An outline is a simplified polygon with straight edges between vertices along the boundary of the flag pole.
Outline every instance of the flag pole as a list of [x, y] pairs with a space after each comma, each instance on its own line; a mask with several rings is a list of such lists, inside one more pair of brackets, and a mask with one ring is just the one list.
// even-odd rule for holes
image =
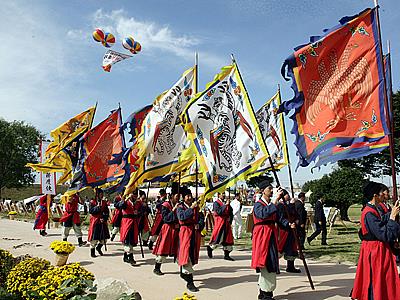
[[[198, 91], [198, 54], [199, 53], [195, 52], [195, 82], [194, 91], [194, 95], [196, 95]], [[196, 171], [195, 178], [195, 182], [196, 180], [195, 187], [195, 198], [197, 202], [198, 200], [198, 162], [197, 157], [196, 155], [195, 164], [195, 173]]]
[[[278, 187], [281, 186], [280, 183], [279, 178], [277, 174], [276, 170], [273, 164], [271, 156], [267, 146], [267, 144], [263, 135], [261, 135], [265, 145], [266, 150], [268, 157], [269, 162], [271, 166], [271, 169], [273, 173], [274, 178]], [[250, 105], [254, 115], [254, 109], [252, 103], [251, 103], [249, 95], [247, 90], [245, 86], [237, 63], [235, 59], [233, 54], [231, 54], [231, 58], [233, 63], [236, 67], [241, 81], [242, 81], [244, 88], [246, 94], [249, 100]]]
[[[292, 198], [294, 198], [294, 189], [292, 173], [291, 166], [290, 158], [287, 141], [287, 136], [286, 134], [285, 121], [283, 116], [282, 119], [283, 131], [285, 142], [285, 146], [286, 154], [288, 162], [288, 171], [291, 189]], [[280, 84], [278, 84], [278, 93], [280, 101], [281, 101], [281, 97]]]
[[[387, 49], [388, 61], [387, 59], [389, 78], [386, 80], [389, 80], [388, 85], [389, 91], [389, 100], [388, 98], [389, 103], [389, 107], [392, 113], [391, 114], [390, 122], [391, 126], [391, 139], [394, 150], [395, 142], [394, 136], [395, 128], [394, 118], [393, 103], [393, 99], [392, 80], [391, 59], [390, 45], [390, 41], [388, 39], [387, 41]], [[398, 196], [397, 185], [397, 172], [395, 172], [395, 185], [394, 189], [396, 192], [396, 199], [393, 191], [394, 201], [396, 201]], [[393, 162], [394, 166], [396, 165]], [[393, 160], [394, 162], [394, 157]]]
[[[393, 196], [394, 203], [398, 200], [397, 188], [396, 172], [395, 163], [394, 140], [393, 135], [393, 122], [390, 117], [389, 108], [389, 101], [387, 95], [387, 81], [385, 72], [383, 69], [384, 96], [384, 103], [385, 107], [387, 124], [389, 128], [389, 140], [390, 158], [392, 174]], [[379, 9], [378, 0], [374, 0], [375, 8], [375, 12], [378, 30], [380, 56], [382, 68], [384, 68], [383, 53], [382, 46], [381, 33], [379, 15]]]

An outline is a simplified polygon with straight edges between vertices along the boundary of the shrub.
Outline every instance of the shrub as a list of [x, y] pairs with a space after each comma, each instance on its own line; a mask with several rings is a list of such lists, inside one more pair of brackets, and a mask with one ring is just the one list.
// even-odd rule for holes
[[45, 297], [51, 299], [60, 300], [69, 299], [74, 296], [83, 294], [88, 287], [91, 287], [94, 279], [94, 275], [82, 267], [81, 267], [79, 263], [72, 263], [59, 267], [51, 267], [44, 271], [36, 280], [34, 285], [31, 285], [31, 293], [39, 297]]
[[35, 279], [42, 274], [43, 271], [47, 270], [50, 266], [50, 262], [44, 259], [38, 258], [28, 258], [22, 261], [12, 268], [7, 277], [7, 292], [11, 293], [21, 297], [25, 299], [31, 299], [29, 293], [32, 288], [32, 285], [35, 285]]
[[15, 262], [14, 263], [14, 258], [11, 254], [11, 253], [5, 250], [1, 249], [0, 250], [0, 267], [1, 265], [0, 272], [0, 287], [5, 287], [6, 280], [7, 276], [10, 271], [14, 266]]

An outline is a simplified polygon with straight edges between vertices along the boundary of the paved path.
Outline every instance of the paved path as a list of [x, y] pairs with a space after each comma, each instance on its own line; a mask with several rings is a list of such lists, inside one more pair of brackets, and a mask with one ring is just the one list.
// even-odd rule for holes
[[[110, 242], [105, 257], [90, 258], [89, 247], [78, 248], [70, 255], [69, 262], [77, 262], [95, 274], [96, 278], [114, 278], [127, 281], [132, 288], [140, 292], [143, 298], [147, 300], [170, 300], [186, 291], [185, 282], [179, 278], [178, 266], [171, 261], [163, 265], [162, 269], [166, 274], [162, 276], [157, 276], [152, 273], [154, 262], [154, 257], [147, 249], [144, 260], [141, 258], [139, 248], [136, 249], [135, 256], [138, 266], [134, 267], [122, 262], [123, 249], [119, 242]], [[251, 251], [233, 251], [231, 256], [237, 260], [233, 262], [222, 260], [223, 252], [219, 249], [215, 250], [215, 256], [212, 260], [207, 258], [205, 249], [201, 249], [200, 262], [195, 268], [195, 283], [201, 290], [196, 294], [197, 300], [225, 299], [233, 300], [240, 299], [257, 299], [258, 290], [257, 283], [258, 275], [249, 267], [251, 255]], [[347, 299], [352, 287], [355, 271], [355, 267], [341, 264], [325, 263], [314, 261], [307, 261], [317, 290], [311, 291], [306, 276], [302, 274], [289, 274], [284, 271], [284, 261], [280, 260], [282, 273], [278, 277], [278, 285], [275, 295], [276, 300], [293, 299], [299, 300], [322, 299]], [[23, 222], [0, 219], [0, 248], [8, 250], [15, 255], [28, 254], [53, 261], [54, 255], [49, 246], [52, 241], [61, 239], [61, 228], [48, 230], [49, 236], [41, 237], [38, 232], [32, 230], [32, 224]], [[72, 235], [69, 240], [76, 244], [76, 238]], [[296, 266], [300, 265], [297, 259]]]

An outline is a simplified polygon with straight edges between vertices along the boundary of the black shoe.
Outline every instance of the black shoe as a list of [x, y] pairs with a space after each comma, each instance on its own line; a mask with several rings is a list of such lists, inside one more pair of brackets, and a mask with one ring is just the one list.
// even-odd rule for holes
[[197, 292], [200, 290], [194, 285], [193, 278], [193, 274], [185, 274], [187, 279], [187, 287], [189, 291], [193, 292]]
[[95, 248], [91, 248], [90, 251], [92, 259], [93, 258], [97, 257], [95, 253], [96, 248], [95, 250]]
[[165, 274], [161, 271], [161, 263], [157, 263], [156, 262], [155, 267], [153, 271], [154, 275], [155, 274], [160, 276]]
[[129, 254], [128, 255], [128, 264], [129, 262], [132, 266], [136, 265], [136, 261], [135, 261], [132, 253], [131, 253]]
[[271, 292], [265, 292], [260, 289], [259, 292], [258, 299], [269, 300], [275, 300], [275, 298], [273, 298], [273, 293]]
[[260, 289], [259, 292], [258, 299], [267, 300], [276, 300], [273, 297], [273, 293], [271, 292], [265, 292]]
[[325, 246], [329, 246], [328, 245], [325, 241], [325, 243], [321, 243], [321, 245]]
[[230, 257], [230, 251], [224, 250], [224, 259], [230, 261], [234, 261], [234, 259]]
[[40, 235], [42, 236], [46, 236], [47, 234], [45, 230], [40, 230]]
[[112, 234], [111, 238], [110, 239], [112, 242], [115, 238], [116, 234]]
[[101, 249], [103, 245], [104, 244], [98, 244], [96, 247], [96, 249], [100, 256], [103, 256], [104, 255]]
[[294, 263], [294, 261], [290, 260], [289, 261], [288, 259], [287, 264], [286, 272], [291, 273], [301, 273], [301, 270], [300, 269], [296, 269]]
[[129, 254], [125, 252], [124, 253], [123, 261], [127, 263], [129, 263], [129, 257], [128, 259]]
[[301, 270], [293, 267], [294, 268], [286, 268], [286, 272], [291, 273], [301, 273]]
[[81, 237], [79, 238], [78, 239], [78, 243], [79, 247], [85, 246], [87, 243], [87, 242], [82, 240], [82, 237]]
[[67, 238], [63, 238], [63, 241], [67, 241]]
[[152, 241], [151, 240], [148, 244], [149, 251], [150, 250], [154, 250], [153, 249], [154, 242]]
[[213, 252], [212, 254], [213, 250], [208, 244], [207, 249], [207, 254], [209, 258], [212, 258], [213, 256]]

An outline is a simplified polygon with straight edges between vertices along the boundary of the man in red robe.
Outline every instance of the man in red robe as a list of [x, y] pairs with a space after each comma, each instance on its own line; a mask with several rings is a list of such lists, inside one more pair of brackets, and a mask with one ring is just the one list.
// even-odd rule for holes
[[176, 215], [176, 210], [179, 204], [180, 195], [176, 192], [171, 195], [171, 200], [163, 202], [161, 208], [161, 212], [163, 224], [159, 233], [153, 252], [154, 255], [156, 255], [156, 260], [155, 267], [153, 271], [156, 275], [163, 275], [161, 268], [162, 263], [165, 263], [168, 256], [176, 258], [177, 252], [179, 233], [179, 222]]
[[117, 203], [121, 201], [122, 201], [122, 196], [123, 195], [119, 194], [115, 197], [114, 202], [114, 213], [110, 223], [112, 224], [113, 228], [111, 234], [111, 241], [113, 241], [114, 240], [117, 233], [119, 233], [122, 219], [122, 210], [116, 207]]
[[133, 254], [133, 248], [138, 244], [138, 240], [139, 230], [138, 228], [140, 216], [141, 202], [137, 201], [138, 197], [138, 190], [136, 189], [133, 193], [127, 196], [126, 200], [119, 201], [116, 205], [117, 208], [122, 209], [122, 218], [120, 232], [120, 241], [123, 243], [124, 253], [123, 261], [132, 265], [136, 264]]
[[162, 204], [169, 199], [167, 199], [167, 194], [165, 190], [166, 189], [160, 189], [159, 194], [159, 199], [157, 199], [156, 204], [156, 211], [154, 221], [150, 231], [149, 245], [148, 243], [149, 250], [153, 250], [153, 246], [156, 241], [162, 227], [163, 223], [163, 218], [161, 210], [162, 210]]
[[106, 240], [110, 238], [107, 222], [108, 222], [109, 214], [108, 204], [101, 189], [96, 189], [95, 198], [91, 200], [89, 205], [90, 221], [88, 235], [88, 240], [90, 244], [91, 257], [96, 257], [95, 251], [96, 249], [100, 256], [103, 256], [102, 247], [104, 245], [106, 245]]
[[197, 292], [198, 288], [194, 285], [193, 278], [193, 266], [198, 263], [201, 239], [201, 232], [204, 227], [204, 215], [199, 210], [197, 201], [193, 201], [192, 195], [190, 189], [183, 187], [181, 192], [184, 197], [183, 202], [180, 203], [177, 209], [177, 216], [180, 225], [179, 236], [178, 263], [181, 268], [180, 275], [187, 283], [187, 288], [193, 292]]
[[[48, 213], [48, 203], [47, 196], [49, 195], [44, 195], [39, 198], [39, 208], [35, 218], [33, 230], [39, 230], [39, 232], [41, 236], [45, 236], [47, 235], [46, 230], [46, 225], [48, 221], [49, 216]], [[54, 197], [55, 196], [51, 195], [51, 202]]]
[[235, 260], [230, 257], [230, 252], [232, 251], [234, 243], [231, 224], [233, 219], [233, 211], [230, 205], [230, 199], [228, 198], [224, 204], [224, 197], [225, 197], [223, 193], [218, 193], [218, 197], [213, 204], [214, 226], [212, 234], [209, 245], [207, 247], [207, 253], [209, 258], [213, 258], [213, 250], [217, 248], [220, 245], [222, 245], [224, 252], [224, 259], [231, 261]]
[[[295, 268], [295, 260], [298, 255], [297, 245], [293, 230], [291, 228], [279, 227], [278, 234], [278, 252], [285, 257], [284, 258], [287, 262], [286, 272], [291, 273], [301, 273], [300, 269]], [[281, 215], [291, 223], [298, 224], [299, 220], [294, 204], [295, 203], [291, 203], [291, 198], [289, 194], [286, 190], [283, 190], [283, 196], [277, 205], [278, 210]]]
[[145, 192], [140, 190], [139, 191], [139, 196], [138, 203], [140, 203], [140, 208], [139, 213], [140, 211], [139, 226], [139, 231], [143, 244], [143, 246], [148, 246], [148, 242], [150, 231], [149, 219], [148, 217], [151, 212], [151, 210], [147, 202], [147, 196]]
[[363, 209], [361, 217], [361, 227], [359, 235], [362, 240], [354, 285], [351, 295], [351, 299], [364, 300], [375, 300], [398, 299], [400, 292], [400, 280], [396, 264], [395, 257], [391, 249], [390, 243], [395, 241], [400, 235], [400, 225], [395, 221], [400, 209], [400, 205], [398, 200], [386, 217], [381, 216], [377, 208], [380, 204], [388, 195], [388, 190], [386, 186], [382, 184], [374, 182], [368, 182], [364, 188], [364, 198], [369, 201]]
[[78, 211], [78, 205], [83, 203], [80, 198], [79, 193], [76, 193], [68, 198], [67, 202], [65, 205], [65, 211], [59, 221], [63, 224], [62, 235], [63, 241], [67, 241], [71, 228], [73, 228], [76, 236], [78, 240], [79, 247], [83, 246], [87, 243], [82, 240], [81, 222], [80, 215]]
[[281, 188], [278, 188], [278, 192], [274, 199], [270, 199], [273, 195], [273, 189], [268, 181], [262, 181], [259, 185], [262, 195], [260, 199], [254, 204], [253, 213], [253, 218], [254, 222], [252, 242], [252, 255], [251, 268], [255, 269], [259, 276], [258, 284], [260, 289], [258, 299], [274, 300], [273, 293], [276, 287], [276, 274], [279, 274], [279, 263], [277, 239], [277, 231], [276, 222], [280, 226], [287, 228], [291, 227], [295, 229], [295, 224], [291, 224], [285, 219], [280, 216], [277, 207], [278, 203], [283, 194]]

